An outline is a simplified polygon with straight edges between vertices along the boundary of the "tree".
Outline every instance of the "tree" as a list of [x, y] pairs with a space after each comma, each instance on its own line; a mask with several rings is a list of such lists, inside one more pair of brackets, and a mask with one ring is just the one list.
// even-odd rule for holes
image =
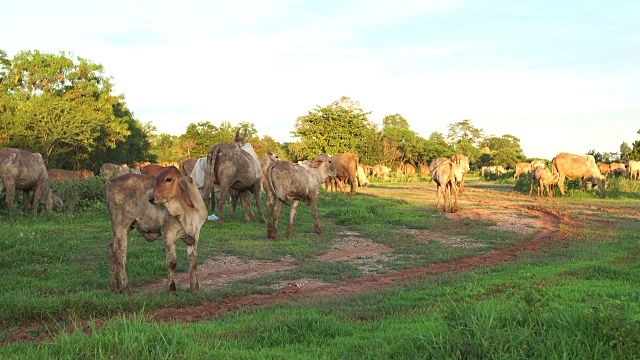
[[515, 164], [519, 162], [524, 162], [526, 159], [520, 144], [520, 139], [512, 135], [506, 134], [499, 137], [493, 135], [485, 137], [479, 144], [482, 149], [481, 153], [488, 154], [490, 155], [489, 159], [481, 155], [478, 159], [477, 166], [494, 165], [500, 165], [511, 168], [515, 168]]
[[451, 146], [458, 152], [460, 152], [456, 149], [459, 144], [468, 144], [474, 146], [483, 138], [483, 130], [475, 128], [471, 123], [469, 119], [459, 122], [448, 125], [449, 132], [447, 136], [447, 140], [450, 146]]
[[370, 113], [362, 111], [358, 102], [354, 101], [347, 97], [343, 97], [331, 104], [324, 107], [319, 106], [305, 115], [297, 118], [295, 124], [295, 130], [291, 132], [293, 136], [300, 139], [300, 146], [289, 147], [295, 157], [301, 159], [312, 159], [324, 153], [331, 154], [346, 152], [362, 153], [370, 145], [365, 143], [370, 138], [372, 130], [367, 117]]
[[392, 115], [386, 115], [383, 119], [383, 127], [387, 127], [392, 126], [404, 128], [409, 129], [409, 125], [407, 120], [399, 114], [394, 114]]
[[0, 137], [1, 145], [13, 146], [41, 153], [50, 168], [89, 161], [90, 154], [99, 146], [113, 147], [130, 134], [126, 117], [119, 117], [115, 109], [124, 104], [124, 96], [112, 95], [112, 85], [109, 78], [104, 75], [102, 66], [81, 58], [74, 59], [65, 54], [43, 54], [36, 50], [19, 53], [9, 62], [4, 51], [0, 56], [3, 67], [0, 77], [0, 115], [3, 125]]

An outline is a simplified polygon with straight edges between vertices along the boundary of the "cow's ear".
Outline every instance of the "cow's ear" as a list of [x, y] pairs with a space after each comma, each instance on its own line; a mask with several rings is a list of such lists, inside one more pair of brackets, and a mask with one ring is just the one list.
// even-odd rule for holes
[[312, 168], [316, 168], [320, 166], [323, 162], [322, 160], [316, 160], [311, 163], [308, 165]]
[[178, 191], [179, 195], [186, 205], [190, 207], [190, 208], [194, 208], [194, 204], [193, 203], [189, 196], [188, 186], [189, 186], [188, 182], [187, 177], [181, 177], [179, 180], [179, 187]]

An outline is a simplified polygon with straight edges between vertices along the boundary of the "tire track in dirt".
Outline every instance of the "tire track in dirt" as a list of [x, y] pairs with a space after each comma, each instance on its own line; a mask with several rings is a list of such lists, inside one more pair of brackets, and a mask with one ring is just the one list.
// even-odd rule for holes
[[[539, 225], [542, 230], [529, 241], [512, 247], [494, 250], [481, 255], [440, 263], [381, 274], [376, 274], [337, 283], [323, 284], [310, 289], [300, 289], [294, 285], [286, 287], [279, 293], [249, 295], [197, 306], [181, 308], [164, 308], [156, 312], [151, 318], [156, 321], [175, 323], [183, 323], [206, 320], [220, 316], [233, 311], [244, 310], [291, 301], [305, 301], [319, 298], [335, 296], [344, 296], [373, 291], [407, 282], [426, 276], [436, 276], [443, 273], [456, 273], [463, 272], [480, 267], [502, 264], [512, 261], [521, 253], [539, 251], [542, 245], [554, 239], [559, 231], [559, 224], [564, 217], [555, 211], [537, 206], [529, 206], [519, 209], [531, 215], [536, 215], [540, 217]], [[500, 202], [499, 206], [514, 208], [513, 203]], [[475, 212], [469, 211], [471, 218], [479, 218]], [[465, 217], [464, 213], [458, 217]]]

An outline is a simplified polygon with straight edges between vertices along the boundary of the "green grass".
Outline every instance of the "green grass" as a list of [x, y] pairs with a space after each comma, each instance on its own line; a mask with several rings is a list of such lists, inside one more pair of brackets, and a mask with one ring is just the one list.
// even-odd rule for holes
[[[385, 264], [394, 270], [469, 256], [524, 242], [532, 237], [491, 229], [493, 223], [481, 220], [449, 220], [414, 198], [404, 196], [402, 200], [360, 194], [354, 197], [323, 193], [320, 202], [321, 225], [326, 234], [316, 236], [308, 207], [300, 204], [292, 238], [275, 242], [266, 240], [266, 224], [227, 218], [222, 229], [210, 221], [202, 230], [199, 248], [199, 261], [224, 255], [274, 261], [286, 255], [293, 256], [298, 267], [237, 282], [193, 295], [180, 288], [178, 296], [168, 296], [163, 292], [125, 296], [110, 293], [108, 279], [108, 244], [111, 233], [106, 208], [97, 206], [70, 214], [0, 217], [1, 246], [4, 255], [0, 258], [0, 340], [6, 340], [14, 326], [42, 323], [33, 333], [65, 328], [82, 319], [93, 319], [91, 333], [65, 333], [42, 343], [21, 342], [0, 347], [0, 358], [229, 358], [385, 358], [640, 358], [640, 226], [635, 218], [625, 218], [626, 209], [638, 208], [634, 196], [567, 197], [553, 207], [570, 210], [573, 203], [620, 208], [617, 216], [584, 218], [584, 225], [574, 237], [550, 243], [538, 252], [521, 254], [515, 262], [462, 273], [426, 277], [399, 286], [368, 293], [290, 303], [228, 314], [212, 320], [180, 325], [149, 322], [146, 316], [163, 307], [177, 307], [215, 301], [241, 294], [262, 293], [269, 284], [308, 276], [328, 282], [340, 281], [340, 275], [363, 276], [358, 268], [345, 261], [323, 263], [314, 258], [327, 251], [346, 229], [393, 248], [397, 259]], [[162, 239], [150, 244], [132, 231], [126, 268], [134, 289], [166, 277]], [[436, 241], [414, 238], [406, 229], [428, 230], [458, 236], [486, 246], [475, 248], [455, 248]], [[383, 192], [421, 191], [432, 184], [375, 184]], [[187, 272], [185, 245], [180, 243], [178, 271]], [[288, 221], [288, 207], [283, 207], [282, 230]], [[611, 222], [605, 230], [602, 221]]]

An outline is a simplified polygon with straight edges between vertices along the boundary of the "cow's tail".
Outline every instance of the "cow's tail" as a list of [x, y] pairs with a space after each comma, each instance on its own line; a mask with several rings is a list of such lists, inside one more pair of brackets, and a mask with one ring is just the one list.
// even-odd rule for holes
[[207, 156], [207, 160], [205, 168], [205, 174], [203, 188], [203, 199], [206, 206], [209, 202], [212, 210], [215, 208], [215, 204], [214, 183], [216, 180], [216, 163], [218, 155], [220, 151], [220, 147], [219, 144], [212, 147], [208, 155]]
[[284, 199], [280, 197], [274, 186], [273, 181], [272, 171], [274, 167], [277, 162], [272, 162], [267, 168], [265, 174], [267, 186], [267, 193], [270, 194], [268, 193], [274, 194], [275, 197], [280, 201], [285, 204], [287, 204], [286, 200], [286, 196]]
[[559, 173], [559, 170], [557, 166], [557, 159], [555, 156], [552, 160], [552, 174]]

